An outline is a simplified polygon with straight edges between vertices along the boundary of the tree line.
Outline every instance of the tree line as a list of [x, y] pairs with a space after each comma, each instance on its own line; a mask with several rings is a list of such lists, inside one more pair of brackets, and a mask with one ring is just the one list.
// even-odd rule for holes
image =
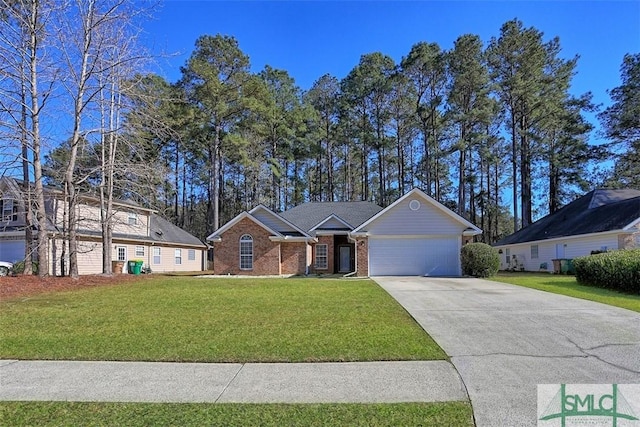
[[[398, 63], [382, 52], [364, 54], [345, 78], [322, 74], [307, 91], [298, 86], [288, 72], [267, 66], [256, 74], [234, 36], [200, 36], [176, 83], [146, 72], [150, 59], [137, 39], [141, 21], [150, 11], [123, 0], [78, 0], [62, 3], [44, 0], [2, 0], [0, 57], [0, 134], [5, 150], [0, 156], [7, 171], [20, 167], [25, 181], [34, 181], [34, 193], [29, 195], [36, 223], [44, 219], [43, 183], [56, 186], [64, 192], [68, 206], [64, 224], [71, 275], [77, 275], [77, 240], [74, 213], [78, 195], [88, 193], [101, 198], [104, 247], [111, 247], [115, 199], [129, 199], [153, 209], [202, 239], [238, 213], [261, 203], [278, 212], [306, 201], [338, 201], [369, 200], [384, 207], [415, 186], [484, 229], [481, 241], [490, 242], [531, 223], [536, 216], [555, 211], [576, 196], [596, 186], [639, 186], [639, 92], [640, 54], [626, 54], [621, 69], [622, 85], [611, 90], [612, 106], [599, 113], [606, 144], [589, 145], [593, 130], [584, 113], [597, 111], [589, 93], [578, 96], [569, 93], [579, 58], [562, 59], [559, 38], [545, 40], [542, 32], [515, 19], [502, 25], [497, 36], [485, 42], [472, 33], [460, 36], [449, 51], [429, 42], [417, 42]], [[71, 131], [62, 141], [50, 140], [40, 127], [54, 115], [69, 120]], [[591, 164], [613, 158], [615, 167], [605, 174], [589, 175]], [[111, 272], [111, 253], [103, 253], [104, 273]], [[47, 251], [32, 247], [42, 261]]]

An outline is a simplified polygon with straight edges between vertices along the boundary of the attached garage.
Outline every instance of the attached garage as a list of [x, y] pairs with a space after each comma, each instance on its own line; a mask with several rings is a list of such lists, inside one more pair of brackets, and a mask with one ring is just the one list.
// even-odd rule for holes
[[357, 241], [357, 275], [380, 276], [389, 275], [426, 276], [461, 276], [460, 251], [463, 243], [472, 240], [473, 236], [483, 232], [479, 228], [418, 189], [414, 189], [352, 231], [349, 236]]
[[374, 276], [397, 275], [460, 276], [460, 262], [459, 258], [460, 248], [460, 237], [455, 236], [451, 237], [437, 237], [385, 238], [369, 237], [369, 264], [370, 268], [369, 275]]

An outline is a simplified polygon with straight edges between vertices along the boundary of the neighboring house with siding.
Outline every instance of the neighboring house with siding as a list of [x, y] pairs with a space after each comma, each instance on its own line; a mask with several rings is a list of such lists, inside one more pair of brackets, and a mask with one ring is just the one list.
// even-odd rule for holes
[[510, 268], [514, 256], [526, 271], [553, 271], [553, 259], [570, 259], [580, 256], [588, 255], [593, 251], [624, 249], [640, 247], [640, 191], [632, 189], [598, 189], [588, 193], [565, 206], [559, 210], [500, 240], [493, 245], [501, 254], [501, 269]]
[[360, 276], [407, 275], [457, 276], [461, 274], [460, 261], [460, 248], [481, 230], [418, 189], [414, 189], [386, 208], [367, 202], [346, 202], [306, 203], [281, 213], [276, 213], [261, 205], [240, 214], [206, 238], [214, 247], [214, 273], [219, 274], [276, 275], [319, 273], [356, 274]]
[[[122, 273], [127, 271], [126, 262], [130, 260], [142, 260], [145, 268], [150, 268], [152, 272], [202, 271], [206, 262], [206, 246], [199, 239], [167, 221], [160, 216], [153, 210], [141, 207], [131, 202], [119, 201], [114, 203], [112, 260], [124, 262]], [[25, 186], [13, 178], [3, 177], [0, 181], [0, 260], [15, 262], [23, 260], [25, 256]], [[98, 274], [102, 272], [102, 258], [103, 248], [100, 221], [100, 206], [98, 198], [80, 195], [77, 204], [78, 268], [79, 274]], [[49, 256], [49, 273], [53, 275], [68, 274], [68, 251], [64, 237], [64, 196], [59, 190], [49, 187], [45, 188], [45, 204], [47, 216], [47, 245]], [[35, 229], [41, 226], [36, 223]], [[37, 233], [34, 229], [34, 238]]]

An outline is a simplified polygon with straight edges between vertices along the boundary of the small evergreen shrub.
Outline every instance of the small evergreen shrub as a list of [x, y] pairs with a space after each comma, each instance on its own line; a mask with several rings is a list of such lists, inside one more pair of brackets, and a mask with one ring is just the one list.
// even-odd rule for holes
[[615, 290], [633, 294], [640, 294], [640, 249], [630, 249], [613, 251], [576, 258], [573, 261], [576, 272], [576, 280], [581, 284]]
[[[13, 273], [17, 275], [20, 275], [24, 273], [25, 264], [23, 260], [18, 262], [14, 263], [13, 269]], [[38, 275], [38, 262], [34, 261], [32, 261], [32, 271], [34, 275]]]
[[469, 276], [486, 278], [497, 274], [500, 264], [500, 258], [498, 252], [492, 247], [484, 243], [470, 243], [462, 247], [461, 254], [461, 262], [463, 274]]

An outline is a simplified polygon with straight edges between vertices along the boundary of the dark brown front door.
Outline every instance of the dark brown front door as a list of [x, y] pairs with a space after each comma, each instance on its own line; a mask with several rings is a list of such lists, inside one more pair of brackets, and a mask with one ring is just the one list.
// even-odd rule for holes
[[352, 249], [350, 245], [343, 245], [339, 246], [338, 255], [339, 259], [338, 260], [338, 273], [344, 273], [352, 271], [351, 261], [352, 257]]

